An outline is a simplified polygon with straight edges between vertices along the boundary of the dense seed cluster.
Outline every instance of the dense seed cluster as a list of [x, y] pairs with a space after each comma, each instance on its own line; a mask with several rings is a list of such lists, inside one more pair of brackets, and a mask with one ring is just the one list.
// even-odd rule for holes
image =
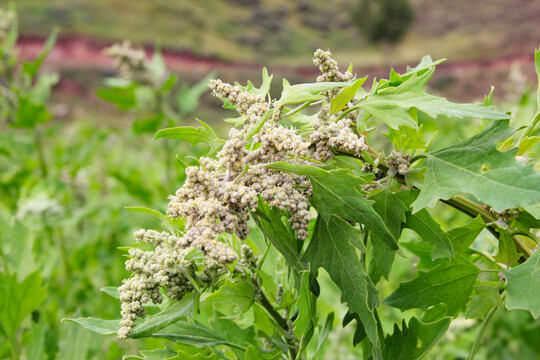
[[105, 50], [105, 54], [111, 57], [114, 61], [114, 65], [118, 70], [122, 78], [131, 81], [138, 81], [142, 83], [152, 84], [154, 81], [144, 49], [139, 49], [132, 46], [131, 42], [126, 40], [121, 43], [117, 43], [106, 49]]
[[166, 289], [166, 293], [169, 298], [179, 300], [187, 293], [194, 289], [185, 275], [191, 271], [191, 264], [184, 260], [184, 255], [193, 249], [179, 238], [164, 232], [159, 233], [153, 230], [139, 230], [134, 235], [136, 242], [143, 242], [155, 246], [155, 251], [144, 251], [135, 247], [129, 250], [130, 259], [126, 261], [126, 269], [135, 274], [128, 279], [119, 287], [122, 319], [118, 333], [118, 337], [127, 338], [132, 331], [138, 317], [144, 318], [146, 314], [143, 304], [148, 302], [161, 303], [163, 298], [160, 292], [160, 288]]
[[397, 174], [403, 175], [407, 175], [409, 167], [411, 158], [409, 154], [392, 151], [392, 152], [388, 158], [388, 163], [389, 169], [388, 173], [391, 177]]
[[337, 121], [333, 120], [329, 115], [329, 106], [323, 106], [319, 115], [318, 120], [314, 125], [314, 130], [310, 136], [310, 140], [315, 149], [313, 155], [314, 159], [325, 161], [332, 157], [333, 152], [332, 149], [338, 149], [345, 152], [360, 155], [361, 152], [367, 150], [367, 146], [363, 135], [358, 135], [353, 131], [354, 123], [350, 117], [345, 117]]
[[[296, 129], [281, 125], [282, 109], [273, 103], [273, 117], [268, 116], [271, 107], [263, 95], [245, 90], [241, 87], [214, 80], [209, 83], [214, 95], [236, 107], [237, 112], [246, 119], [243, 128], [230, 130], [229, 137], [215, 158], [201, 157], [198, 166], [191, 166], [186, 169], [186, 182], [169, 199], [167, 215], [172, 218], [180, 217], [186, 220], [183, 236], [179, 236], [142, 230], [134, 235], [137, 241], [154, 245], [155, 251], [132, 249], [125, 267], [135, 274], [120, 287], [123, 317], [119, 337], [128, 337], [138, 317], [145, 317], [143, 304], [149, 301], [161, 303], [160, 287], [165, 289], [168, 297], [179, 300], [193, 288], [189, 279], [195, 276], [193, 263], [185, 260], [184, 255], [196, 248], [205, 255], [204, 273], [198, 278], [209, 284], [216, 278], [215, 273], [221, 266], [235, 262], [238, 258], [237, 253], [224, 242], [222, 234], [230, 234], [245, 240], [250, 230], [248, 224], [250, 211], [256, 209], [260, 197], [271, 207], [278, 208], [289, 213], [291, 226], [297, 233], [298, 239], [306, 239], [311, 218], [309, 198], [312, 194], [312, 187], [307, 176], [281, 172], [267, 167], [271, 163], [282, 161], [292, 164], [307, 164], [312, 159], [328, 160], [335, 149], [360, 155], [367, 147], [364, 136], [355, 134], [353, 118], [349, 115], [338, 121], [328, 115], [328, 106], [323, 106], [319, 118], [309, 139], [303, 138]], [[330, 59], [330, 53], [318, 50], [314, 57], [323, 74], [318, 81], [347, 81], [354, 77], [349, 73], [340, 73], [334, 60]], [[130, 50], [129, 44], [123, 44], [109, 51], [115, 54], [119, 65], [131, 69], [141, 61], [141, 54]], [[243, 246], [241, 265], [255, 268], [257, 259], [249, 247]], [[262, 125], [250, 140], [245, 138], [256, 122]], [[269, 117], [265, 123], [260, 122], [265, 114]]]
[[319, 68], [322, 74], [317, 78], [318, 83], [319, 82], [350, 81], [355, 77], [351, 72], [347, 71], [344, 73], [340, 72], [336, 61], [332, 59], [330, 51], [324, 51], [319, 49], [315, 52], [313, 61]]
[[13, 12], [9, 11], [1, 10], [0, 8], [0, 42], [3, 42], [6, 38], [13, 24], [14, 18], [15, 20], [15, 15]]

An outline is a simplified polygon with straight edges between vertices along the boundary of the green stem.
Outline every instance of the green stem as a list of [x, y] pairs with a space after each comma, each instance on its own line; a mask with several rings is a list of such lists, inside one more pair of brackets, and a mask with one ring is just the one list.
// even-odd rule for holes
[[46, 161], [43, 147], [43, 143], [41, 133], [37, 125], [34, 128], [34, 143], [37, 153], [39, 164], [40, 170], [42, 177], [42, 178], [46, 178], [48, 174], [48, 169]]
[[15, 360], [19, 360], [20, 358], [20, 352], [21, 354], [20, 346], [16, 338], [16, 336], [14, 336], [9, 339], [9, 343], [12, 354], [12, 359]]
[[483, 322], [479, 333], [476, 338], [468, 358], [467, 360], [473, 360], [478, 350], [484, 334], [488, 324], [498, 308], [497, 306], [494, 306], [488, 313], [485, 318]]
[[[522, 135], [520, 139], [520, 142], [525, 138], [531, 134], [536, 126], [540, 120], [540, 111], [538, 111], [535, 115], [533, 122], [531, 124]], [[539, 106], [540, 108], [540, 103]]]
[[[260, 291], [257, 297], [258, 302], [260, 303], [279, 326], [287, 333], [293, 330], [289, 328], [286, 320], [276, 311], [270, 302], [262, 291]], [[289, 351], [290, 357], [293, 360], [297, 358], [297, 351], [295, 343], [285, 333], [285, 340], [289, 347]]]

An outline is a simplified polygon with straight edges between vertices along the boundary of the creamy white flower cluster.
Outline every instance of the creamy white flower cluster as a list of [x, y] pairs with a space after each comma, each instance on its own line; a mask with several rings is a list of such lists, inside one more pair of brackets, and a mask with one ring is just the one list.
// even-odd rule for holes
[[165, 288], [168, 298], [180, 300], [187, 293], [194, 289], [185, 274], [192, 271], [190, 262], [184, 260], [184, 256], [194, 248], [186, 244], [182, 239], [165, 232], [158, 233], [157, 231], [141, 229], [133, 235], [137, 243], [143, 242], [155, 246], [155, 251], [144, 251], [135, 247], [129, 250], [130, 259], [126, 261], [126, 269], [132, 272], [133, 276], [125, 280], [119, 288], [122, 319], [118, 333], [118, 338], [127, 338], [132, 331], [138, 317], [144, 318], [146, 314], [143, 304], [150, 302], [161, 303], [163, 298], [159, 288]]
[[314, 62], [319, 68], [322, 74], [317, 78], [317, 82], [335, 82], [333, 81], [343, 82], [352, 80], [354, 76], [351, 72], [347, 71], [344, 73], [340, 72], [336, 61], [331, 56], [331, 52], [318, 49], [314, 54]]
[[13, 24], [13, 22], [15, 18], [15, 14], [11, 11], [1, 10], [0, 8], [0, 42], [3, 42], [6, 38]]
[[242, 90], [240, 86], [234, 86], [227, 83], [223, 83], [219, 78], [214, 80], [211, 80], [209, 85], [212, 90], [214, 95], [226, 100], [233, 105], [237, 106], [236, 110], [240, 115], [245, 116], [249, 124], [254, 124], [260, 120], [269, 109], [269, 105], [265, 100], [264, 96], [248, 92]]
[[332, 157], [332, 148], [357, 155], [368, 149], [364, 135], [358, 135], [353, 131], [354, 123], [350, 117], [345, 117], [337, 121], [328, 116], [328, 106], [324, 106], [319, 115], [319, 121], [314, 124], [314, 130], [310, 136], [310, 140], [315, 147], [314, 158], [320, 160], [325, 161]]
[[145, 50], [133, 47], [130, 41], [126, 40], [121, 43], [117, 43], [106, 49], [105, 49], [104, 53], [112, 58], [115, 66], [118, 70], [122, 78], [128, 80], [132, 80], [150, 84], [152, 81], [152, 77], [147, 58], [146, 57]]
[[392, 151], [388, 158], [388, 166], [389, 168], [388, 172], [389, 176], [395, 176], [396, 174], [405, 175], [408, 173], [411, 158], [409, 154]]

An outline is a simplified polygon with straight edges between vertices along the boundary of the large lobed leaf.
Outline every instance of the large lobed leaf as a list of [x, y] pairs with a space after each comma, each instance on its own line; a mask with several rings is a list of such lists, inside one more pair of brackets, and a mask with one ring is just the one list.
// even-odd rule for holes
[[386, 337], [384, 341], [383, 354], [383, 359], [400, 360], [413, 360], [422, 358], [428, 351], [432, 349], [446, 332], [451, 322], [451, 317], [446, 317], [438, 321], [431, 323], [423, 323], [413, 316], [407, 325], [403, 319], [401, 331], [395, 323], [393, 334]]
[[514, 268], [503, 271], [507, 281], [506, 291], [507, 295], [506, 307], [510, 310], [515, 309], [522, 309], [530, 311], [532, 315], [536, 318], [540, 317], [540, 254], [537, 250], [526, 262]]
[[423, 89], [425, 85], [431, 77], [435, 69], [432, 68], [419, 76], [415, 73], [408, 80], [396, 87], [383, 90], [362, 102], [359, 107], [384, 122], [392, 128], [398, 130], [400, 126], [415, 128], [418, 127], [416, 115], [416, 110], [419, 110], [434, 118], [441, 116], [452, 118], [477, 117], [483, 119], [498, 120], [509, 119], [509, 115], [496, 111], [491, 107], [486, 107], [481, 104], [459, 104], [450, 102], [444, 98], [439, 97], [425, 93]]
[[467, 304], [477, 276], [480, 271], [474, 264], [462, 257], [457, 257], [454, 262], [446, 262], [427, 272], [420, 272], [417, 278], [405, 283], [400, 284], [399, 288], [384, 300], [384, 303], [402, 310], [417, 308], [424, 310], [431, 306], [443, 303], [447, 305], [447, 314], [453, 316]]
[[493, 124], [473, 137], [450, 146], [427, 154], [427, 169], [424, 183], [420, 195], [412, 205], [414, 213], [427, 206], [433, 207], [438, 199], [447, 199], [462, 193], [469, 193], [492, 207], [495, 211], [500, 212], [509, 208], [516, 208], [535, 203], [540, 201], [540, 174], [535, 171], [532, 166], [515, 160], [517, 149], [511, 149], [502, 153], [495, 148], [497, 143], [508, 138], [514, 132], [509, 126], [507, 121], [493, 122]]
[[378, 344], [377, 325], [373, 311], [374, 307], [378, 305], [378, 298], [377, 291], [370, 279], [366, 275], [352, 243], [359, 237], [359, 232], [346, 221], [336, 216], [331, 216], [327, 223], [321, 216], [317, 220], [311, 242], [306, 250], [303, 258], [311, 264], [313, 270], [323, 267], [338, 286], [342, 293], [342, 301], [346, 302], [351, 312], [357, 313], [372, 344]]
[[347, 220], [363, 224], [370, 230], [372, 237], [377, 237], [386, 243], [389, 248], [393, 250], [398, 250], [397, 240], [388, 228], [381, 217], [373, 208], [373, 201], [367, 200], [359, 189], [361, 183], [361, 179], [346, 171], [332, 171], [319, 174], [313, 174], [309, 176], [313, 189], [313, 204], [324, 221], [328, 222], [333, 213]]

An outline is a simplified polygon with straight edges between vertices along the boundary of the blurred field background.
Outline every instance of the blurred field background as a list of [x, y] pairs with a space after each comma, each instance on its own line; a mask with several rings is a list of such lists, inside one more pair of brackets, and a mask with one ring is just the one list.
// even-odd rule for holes
[[[0, 123], [0, 241], [4, 269], [16, 275], [19, 282], [36, 270], [44, 281], [31, 296], [44, 296], [40, 307], [22, 321], [18, 339], [23, 358], [40, 359], [119, 359], [124, 354], [160, 347], [160, 341], [142, 340], [118, 341], [113, 337], [99, 337], [73, 324], [59, 323], [63, 317], [91, 316], [111, 319], [119, 317], [119, 303], [98, 289], [118, 285], [128, 274], [123, 268], [123, 252], [116, 248], [132, 245], [132, 232], [141, 228], [158, 227], [159, 222], [142, 214], [126, 211], [125, 206], [144, 206], [165, 211], [168, 196], [183, 183], [183, 165], [175, 161], [175, 155], [200, 157], [207, 149], [165, 140], [154, 142], [152, 133], [135, 134], [131, 129], [139, 113], [121, 111], [95, 94], [107, 78], [116, 75], [111, 59], [103, 55], [103, 49], [126, 38], [146, 49], [149, 57], [158, 46], [168, 68], [178, 75], [179, 83], [193, 86], [211, 72], [225, 81], [245, 83], [249, 78], [258, 86], [263, 65], [275, 76], [272, 93], [279, 95], [282, 76], [293, 82], [313, 81], [318, 72], [310, 60], [316, 48], [330, 49], [344, 69], [351, 62], [358, 76], [387, 77], [391, 66], [398, 72], [417, 64], [424, 55], [448, 59], [438, 67], [431, 85], [434, 91], [455, 101], [482, 101], [493, 84], [496, 106], [514, 114], [518, 124], [528, 122], [536, 107], [533, 51], [540, 45], [540, 1], [530, 0], [411, 0], [412, 23], [399, 41], [370, 41], [356, 23], [367, 21], [358, 10], [360, 1], [350, 0], [207, 0], [201, 1], [155, 0], [16, 0], [21, 35], [17, 47], [21, 58], [31, 60], [38, 55], [48, 34], [57, 26], [60, 31], [58, 40], [41, 70], [61, 75], [47, 107], [53, 119], [37, 129], [16, 129]], [[476, 359], [529, 358], [540, 345], [534, 339], [540, 327], [516, 310], [506, 317], [497, 318], [492, 330], [499, 342], [481, 350]], [[477, 324], [463, 324], [433, 352], [435, 359], [465, 359], [478, 330]], [[223, 117], [231, 117], [209, 93], [203, 93], [197, 109], [184, 115], [176, 125], [195, 125], [195, 116], [211, 124], [224, 137], [230, 124], [220, 122]], [[337, 353], [346, 360], [353, 329], [346, 328], [333, 335], [321, 357], [330, 359]], [[478, 124], [426, 124], [426, 129], [441, 129], [451, 140], [473, 132]], [[332, 309], [340, 300], [336, 290], [322, 298], [321, 310]], [[10, 345], [2, 339], [0, 343], [0, 358], [10, 358]], [[409, 276], [410, 263], [404, 260], [396, 264], [404, 277]], [[42, 143], [42, 154], [38, 153], [37, 140]], [[514, 338], [531, 339], [526, 344]]]

